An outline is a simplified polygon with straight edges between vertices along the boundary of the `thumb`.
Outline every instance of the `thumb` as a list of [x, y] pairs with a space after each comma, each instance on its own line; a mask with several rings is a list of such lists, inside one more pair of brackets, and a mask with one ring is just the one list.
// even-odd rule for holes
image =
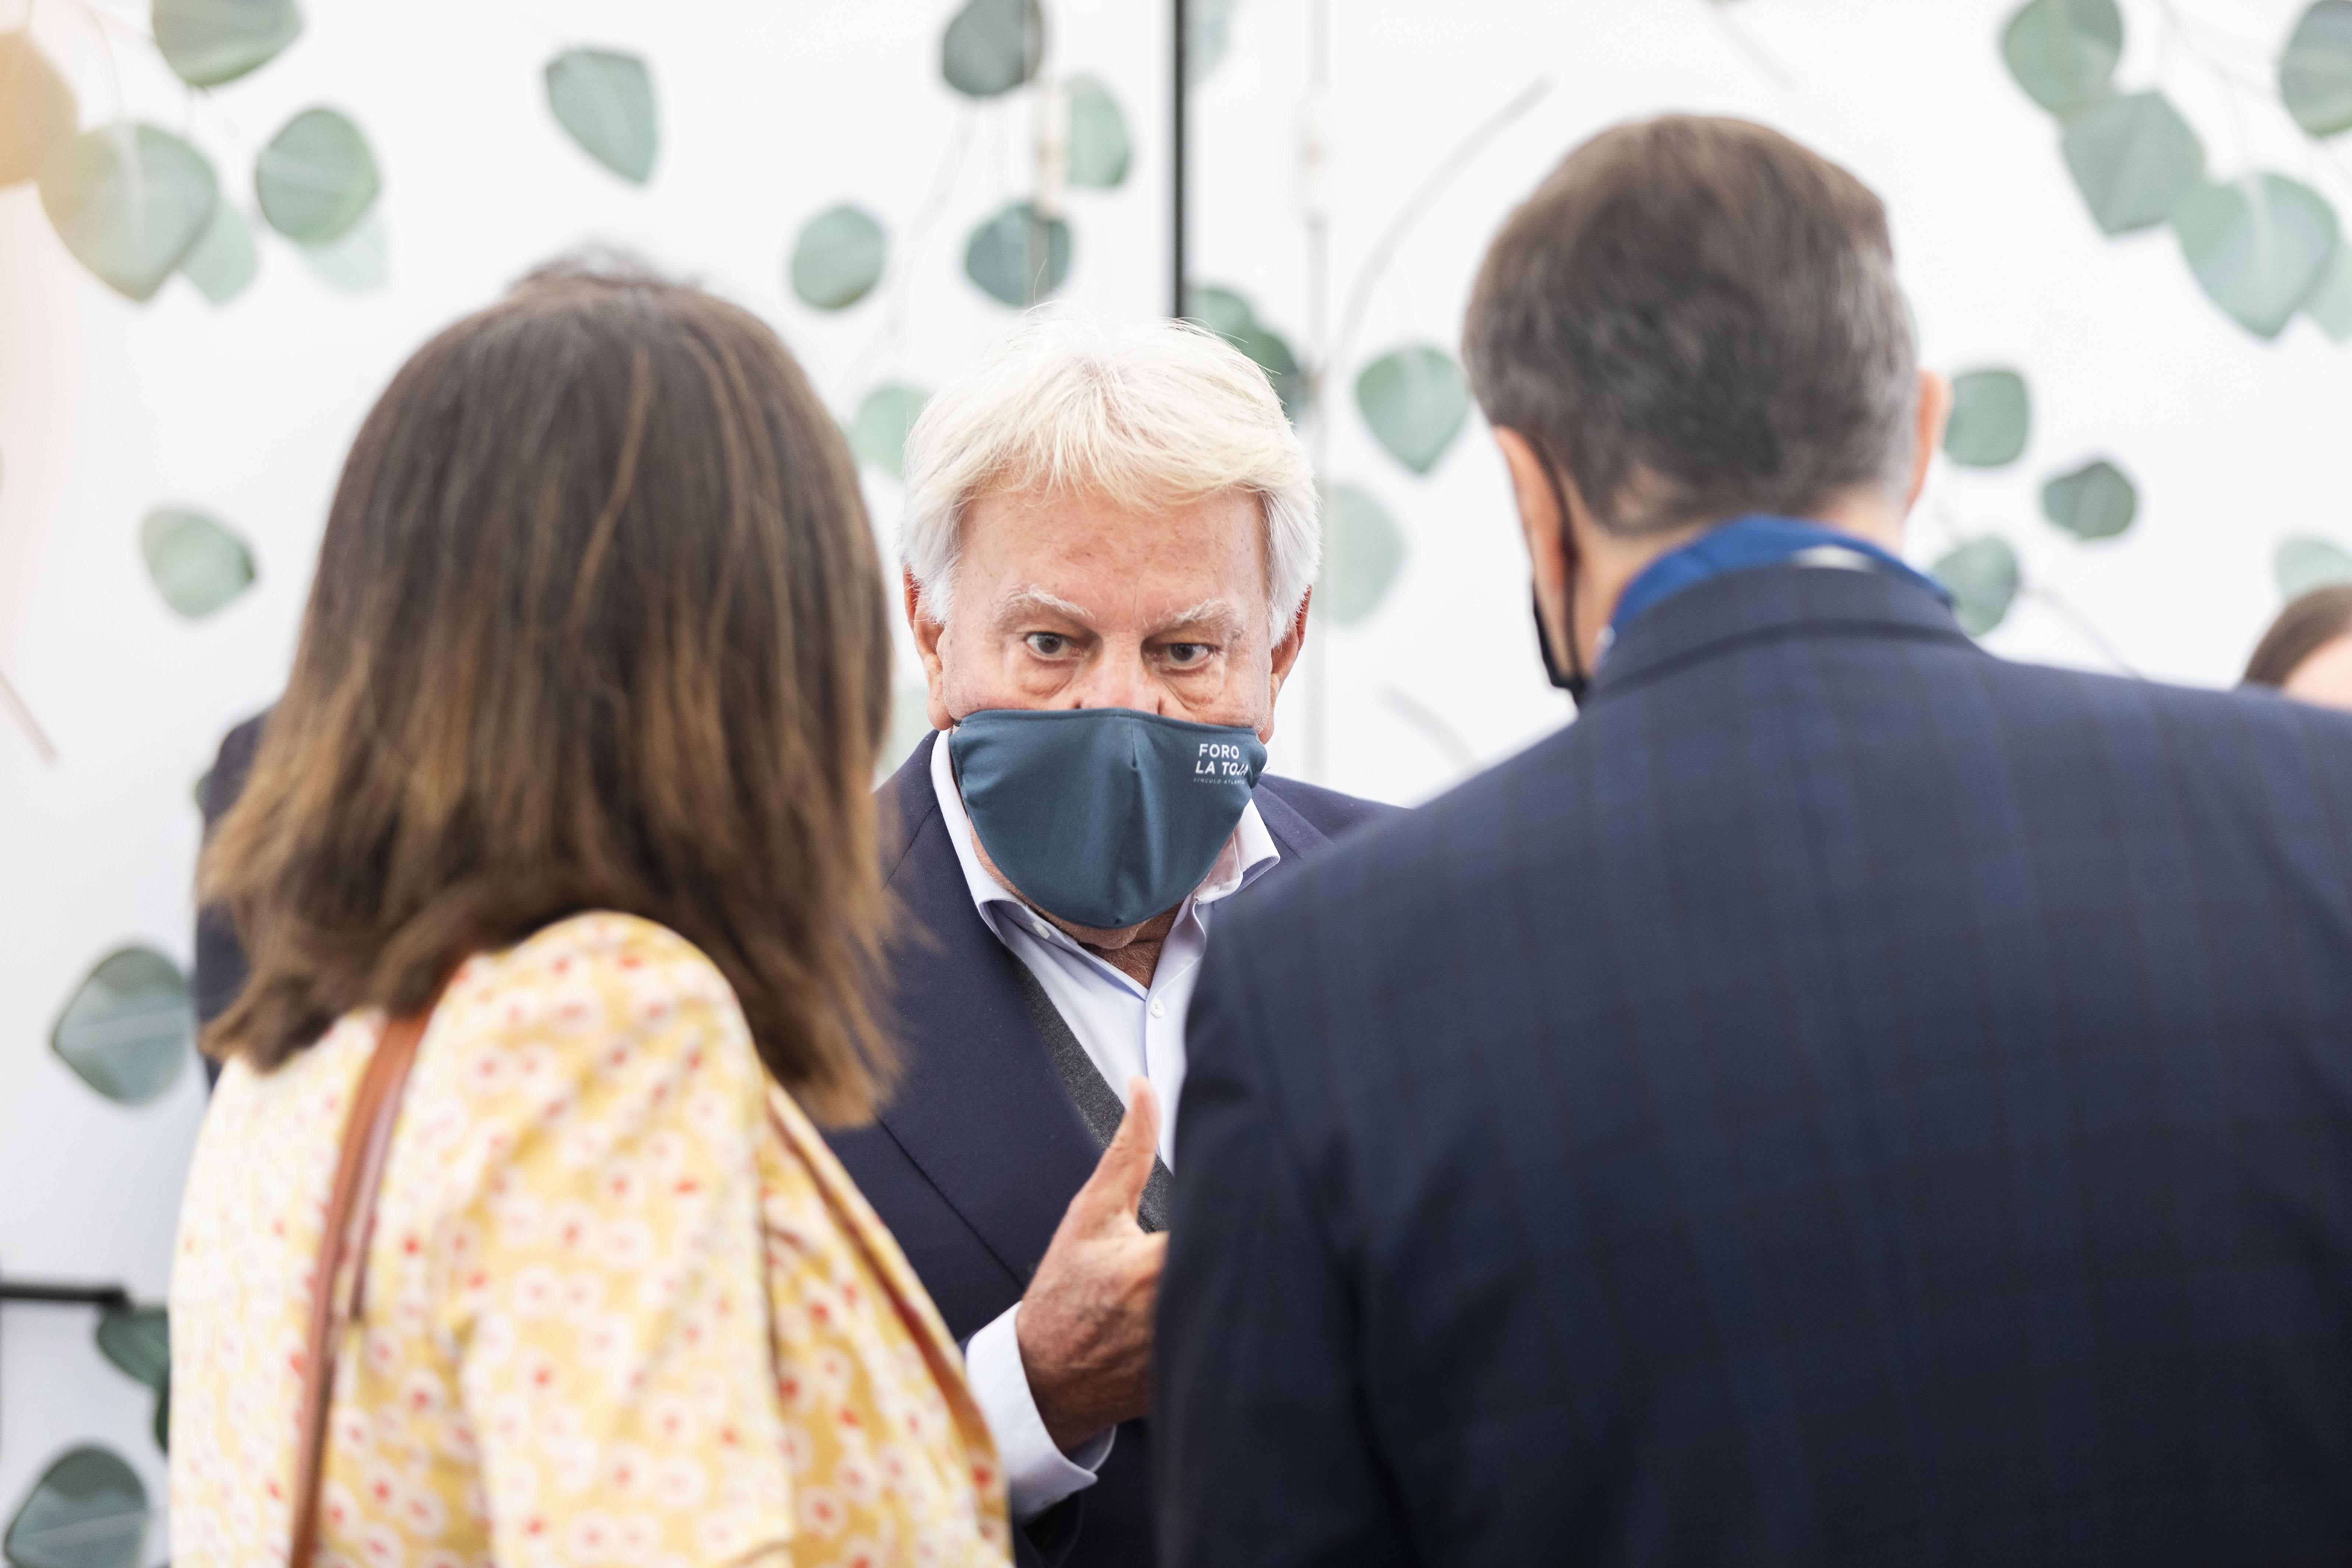
[[1129, 1079], [1129, 1105], [1115, 1135], [1104, 1151], [1096, 1170], [1072, 1204], [1079, 1213], [1091, 1229], [1122, 1221], [1133, 1225], [1143, 1190], [1150, 1180], [1157, 1147], [1159, 1121], [1156, 1094], [1148, 1079], [1138, 1074]]

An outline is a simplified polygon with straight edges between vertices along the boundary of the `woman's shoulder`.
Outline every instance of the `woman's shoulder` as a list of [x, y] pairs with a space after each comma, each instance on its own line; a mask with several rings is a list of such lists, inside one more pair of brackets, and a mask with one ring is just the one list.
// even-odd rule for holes
[[681, 1088], [688, 1082], [758, 1096], [761, 1073], [733, 992], [713, 961], [676, 931], [638, 915], [596, 910], [557, 921], [510, 949], [475, 956], [457, 971], [434, 1018], [425, 1059], [442, 1057], [478, 1096], [536, 1082], [542, 1095], [576, 1091], [592, 1079], [606, 1094]]

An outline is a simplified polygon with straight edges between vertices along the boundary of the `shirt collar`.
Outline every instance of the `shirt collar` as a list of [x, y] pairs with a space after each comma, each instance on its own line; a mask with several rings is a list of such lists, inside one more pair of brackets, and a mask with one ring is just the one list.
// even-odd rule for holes
[[1755, 514], [1737, 519], [1710, 530], [1651, 563], [1625, 587], [1611, 621], [1609, 642], [1649, 608], [1684, 590], [1728, 573], [1789, 563], [1883, 572], [1923, 584], [1949, 604], [1948, 591], [1889, 552], [1857, 535], [1805, 520]]
[[[949, 742], [951, 731], [939, 732], [932, 747], [931, 777], [941, 815], [975, 907], [993, 931], [998, 909], [1007, 908], [1025, 913], [1030, 908], [994, 877], [981, 861], [974, 847], [974, 837], [954, 778]], [[1186, 900], [1189, 907], [1205, 906], [1231, 896], [1264, 874], [1280, 859], [1280, 852], [1254, 800], [1247, 805], [1207, 877]]]

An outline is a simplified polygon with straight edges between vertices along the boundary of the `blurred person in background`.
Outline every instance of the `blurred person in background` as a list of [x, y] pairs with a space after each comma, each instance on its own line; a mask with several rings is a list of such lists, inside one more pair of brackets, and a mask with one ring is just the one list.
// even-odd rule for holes
[[2298, 700], [2336, 709], [2352, 710], [2352, 584], [2336, 584], [2308, 591], [2284, 607], [2252, 655], [2243, 678], [2246, 685], [2272, 688]]
[[2352, 715], [1996, 659], [1896, 552], [1939, 437], [1948, 390], [1916, 367], [1882, 203], [1848, 173], [1758, 125], [1676, 117], [1612, 129], [1574, 152], [1507, 222], [1486, 259], [1465, 324], [1468, 369], [1513, 480], [1545, 647], [1580, 706], [1575, 724], [1411, 816], [1365, 834], [1231, 914], [1194, 998], [1155, 1386], [1164, 1559], [1176, 1568], [1433, 1563], [2168, 1565], [2352, 1561]]
[[1184, 1026], [1194, 977], [1228, 913], [1387, 808], [1261, 773], [1279, 692], [1301, 652], [1318, 552], [1317, 498], [1309, 464], [1263, 371], [1221, 339], [1181, 322], [1133, 323], [1052, 310], [1033, 315], [930, 402], [907, 442], [902, 584], [935, 726], [884, 789], [888, 885], [905, 923], [887, 957], [891, 1010], [906, 1075], [872, 1129], [834, 1137], [842, 1160], [897, 1237], [967, 1352], [972, 1384], [1003, 1454], [1023, 1562], [1138, 1568], [1153, 1561], [1149, 1468], [1151, 1323], [1162, 1254], [1170, 1130], [1155, 1108], [1174, 1105], [1185, 1068]]
[[[205, 1037], [225, 1065], [186, 1189], [173, 1279], [172, 1517], [175, 1562], [213, 1566], [285, 1561], [301, 1493], [305, 1373], [331, 1365], [315, 1535], [320, 1562], [1001, 1563], [1008, 1547], [1000, 1468], [949, 1337], [919, 1284], [811, 1124], [866, 1121], [893, 1068], [865, 991], [886, 927], [870, 779], [888, 697], [887, 600], [850, 458], [834, 424], [774, 334], [748, 313], [685, 287], [557, 268], [433, 340], [398, 374], [358, 436], [333, 502], [292, 677], [205, 860], [204, 890], [241, 934], [252, 973]], [[397, 1039], [416, 1054], [397, 1109], [347, 1322], [321, 1249], [331, 1190]]]

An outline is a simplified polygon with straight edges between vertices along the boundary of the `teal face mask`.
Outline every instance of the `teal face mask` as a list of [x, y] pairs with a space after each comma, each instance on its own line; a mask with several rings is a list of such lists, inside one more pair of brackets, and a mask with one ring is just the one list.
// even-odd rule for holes
[[1173, 720], [1126, 708], [1046, 710], [988, 710], [966, 715], [947, 741], [962, 802], [987, 855], [1023, 895], [1063, 920], [1098, 930], [1118, 930], [1142, 922], [1178, 905], [1207, 876], [1250, 800], [1267, 754], [1253, 730]]

